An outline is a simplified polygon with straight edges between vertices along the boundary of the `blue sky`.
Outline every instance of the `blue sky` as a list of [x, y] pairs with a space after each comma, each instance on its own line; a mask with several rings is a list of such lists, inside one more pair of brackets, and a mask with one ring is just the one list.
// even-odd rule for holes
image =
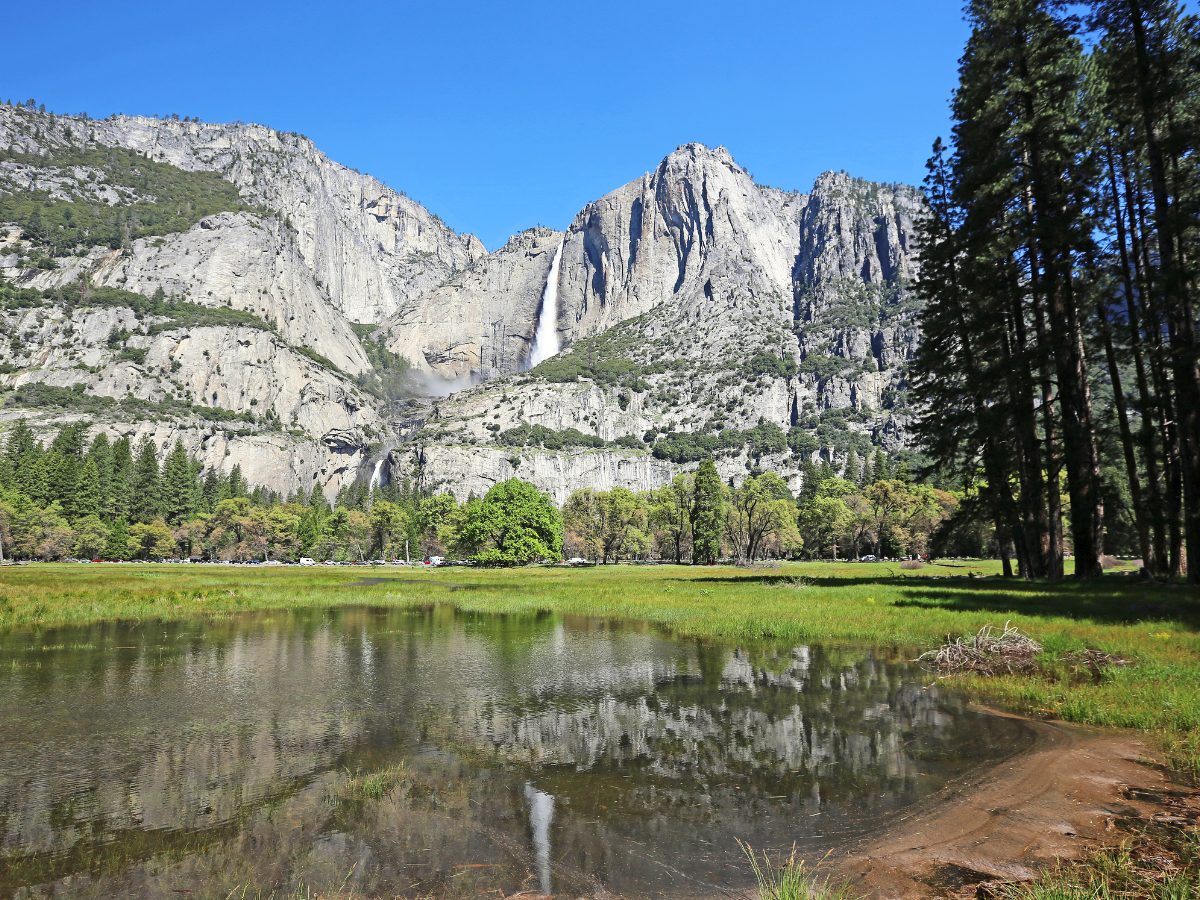
[[966, 32], [958, 0], [746, 3], [549, 3], [264, 2], [44, 2], [12, 5], [4, 14], [5, 48], [0, 57], [0, 97], [16, 101], [33, 97], [58, 112], [176, 114], [212, 121], [246, 120], [306, 134], [335, 160], [371, 173], [420, 201], [459, 231], [473, 231], [493, 250], [511, 234], [536, 223], [564, 229], [581, 206], [647, 171], [681, 143], [724, 144], [759, 183], [806, 191], [820, 172], [837, 168], [874, 180], [919, 183], [932, 140], [948, 132], [948, 102]]

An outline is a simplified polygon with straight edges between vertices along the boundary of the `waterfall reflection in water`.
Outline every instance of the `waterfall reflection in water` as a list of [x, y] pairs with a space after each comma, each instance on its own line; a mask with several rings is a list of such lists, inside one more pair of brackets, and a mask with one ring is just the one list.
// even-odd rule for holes
[[958, 699], [927, 687], [898, 649], [742, 646], [676, 641], [650, 628], [555, 616], [482, 616], [436, 607], [420, 611], [353, 609], [267, 614], [139, 627], [115, 624], [0, 636], [0, 894], [37, 884], [54, 885], [55, 896], [145, 897], [189, 889], [194, 897], [223, 897], [238, 884], [336, 886], [344, 881], [367, 896], [472, 896], [487, 891], [533, 890], [659, 897], [748, 882], [734, 838], [765, 848], [799, 844], [818, 853], [876, 827], [890, 815], [972, 769], [1011, 753], [1026, 740], [1020, 723], [972, 712]]
[[529, 804], [534, 854], [540, 891], [545, 894], [551, 893], [550, 849], [550, 828], [554, 813], [554, 798], [550, 795], [538, 790], [527, 782], [524, 791], [525, 797]]

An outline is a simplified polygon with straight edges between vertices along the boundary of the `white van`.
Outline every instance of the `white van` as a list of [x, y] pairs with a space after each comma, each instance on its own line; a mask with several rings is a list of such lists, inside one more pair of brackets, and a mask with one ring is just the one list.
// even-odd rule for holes
[[310, 566], [316, 564], [314, 559], [305, 557], [301, 557], [299, 560], [300, 565]]

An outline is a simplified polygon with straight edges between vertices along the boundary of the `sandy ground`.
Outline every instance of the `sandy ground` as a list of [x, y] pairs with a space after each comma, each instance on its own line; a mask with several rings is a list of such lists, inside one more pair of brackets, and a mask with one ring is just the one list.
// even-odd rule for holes
[[1137, 734], [1107, 731], [1062, 723], [1025, 720], [1036, 736], [1032, 747], [955, 788], [953, 794], [932, 798], [884, 831], [866, 839], [835, 863], [837, 875], [850, 878], [853, 892], [873, 899], [942, 896], [984, 882], [998, 880], [1027, 880], [1059, 859], [1075, 858], [1098, 847], [1115, 844], [1139, 821], [1193, 821], [1200, 812], [1200, 793], [1174, 782]]

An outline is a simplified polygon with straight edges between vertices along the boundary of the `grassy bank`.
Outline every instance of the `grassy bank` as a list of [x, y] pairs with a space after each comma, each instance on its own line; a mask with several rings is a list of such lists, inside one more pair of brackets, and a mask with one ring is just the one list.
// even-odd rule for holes
[[[1155, 734], [1175, 768], [1200, 777], [1200, 592], [1183, 587], [1145, 584], [1119, 573], [1091, 583], [1027, 584], [986, 577], [999, 571], [996, 563], [954, 564], [904, 572], [893, 564], [787, 564], [773, 570], [663, 566], [497, 570], [311, 569], [133, 565], [38, 565], [0, 570], [0, 628], [44, 628], [110, 619], [157, 619], [224, 615], [249, 610], [358, 604], [405, 605], [447, 602], [478, 612], [520, 613], [542, 610], [653, 622], [687, 637], [873, 643], [927, 649], [946, 637], [1009, 621], [1045, 645], [1041, 676], [961, 680], [962, 686], [984, 698], [1030, 712], [1090, 724], [1141, 729]], [[1087, 647], [1132, 661], [1097, 681], [1060, 658]], [[366, 576], [397, 579], [374, 585], [351, 584]]]

